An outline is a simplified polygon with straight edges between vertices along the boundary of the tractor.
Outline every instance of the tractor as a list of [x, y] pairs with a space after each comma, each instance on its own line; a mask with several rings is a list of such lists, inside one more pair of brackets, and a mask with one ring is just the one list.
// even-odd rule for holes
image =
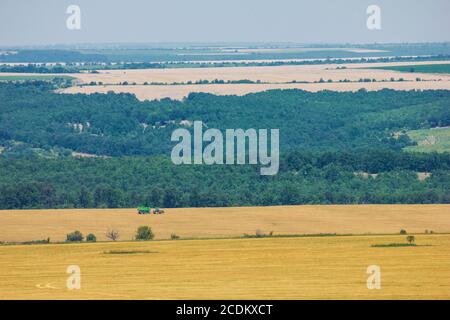
[[147, 207], [144, 207], [142, 206], [137, 208], [138, 214], [150, 214], [151, 212], [151, 208]]
[[164, 210], [157, 208], [153, 209], [149, 207], [146, 207], [142, 206], [137, 208], [137, 213], [140, 214], [163, 214], [164, 212]]

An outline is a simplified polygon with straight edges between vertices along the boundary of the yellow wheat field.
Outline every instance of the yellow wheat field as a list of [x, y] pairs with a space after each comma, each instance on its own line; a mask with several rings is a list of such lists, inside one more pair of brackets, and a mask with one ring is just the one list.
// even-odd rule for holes
[[167, 83], [192, 81], [221, 79], [225, 81], [240, 80], [245, 79], [270, 83], [289, 82], [294, 80], [298, 82], [305, 81], [311, 82], [330, 79], [336, 81], [347, 79], [353, 81], [357, 81], [362, 78], [376, 79], [377, 81], [402, 78], [413, 81], [418, 77], [424, 80], [437, 80], [446, 81], [450, 80], [450, 75], [440, 74], [429, 74], [400, 72], [391, 70], [367, 69], [374, 67], [418, 65], [425, 64], [445, 64], [449, 61], [431, 61], [429, 62], [377, 63], [331, 64], [309, 65], [294, 65], [243, 67], [222, 67], [188, 68], [144, 69], [100, 70], [96, 73], [78, 73], [69, 75], [78, 79], [81, 83], [100, 82], [104, 84], [118, 84], [125, 81], [138, 84], [157, 82]]
[[177, 100], [181, 100], [186, 97], [191, 93], [209, 93], [217, 95], [233, 95], [242, 96], [247, 94], [279, 89], [299, 89], [311, 92], [316, 92], [324, 90], [328, 90], [342, 92], [352, 91], [353, 92], [363, 89], [370, 91], [377, 91], [387, 88], [395, 90], [450, 90], [450, 81], [410, 81], [406, 82], [370, 82], [366, 83], [362, 82], [344, 83], [307, 83], [301, 84], [297, 83], [281, 84], [216, 84], [194, 85], [157, 85], [153, 86], [139, 85], [117, 85], [99, 86], [71, 87], [58, 92], [63, 93], [74, 94], [79, 93], [86, 94], [115, 92], [116, 93], [127, 93], [134, 94], [138, 100], [151, 100], [169, 98]]
[[[386, 88], [398, 90], [405, 90], [450, 89], [450, 76], [443, 74], [431, 74], [413, 73], [376, 69], [367, 69], [367, 67], [377, 67], [397, 65], [408, 65], [446, 63], [441, 61], [432, 61], [430, 62], [375, 63], [367, 64], [339, 64], [276, 66], [203, 68], [158, 69], [126, 70], [102, 70], [97, 74], [84, 73], [71, 75], [78, 79], [79, 83], [100, 82], [104, 85], [88, 86], [75, 86], [59, 91], [63, 93], [82, 93], [86, 94], [114, 92], [121, 93], [131, 93], [141, 100], [151, 100], [169, 97], [173, 99], [182, 99], [193, 92], [202, 92], [220, 95], [242, 95], [274, 89], [300, 89], [313, 92], [324, 90], [343, 91], [356, 91], [360, 89], [373, 90], [380, 90]], [[207, 80], [212, 81], [216, 79], [232, 81], [245, 79], [263, 82], [259, 84], [214, 84], [192, 85], [141, 85], [146, 82], [172, 83], [177, 82], [186, 83], [190, 81]], [[378, 82], [357, 82], [361, 79], [374, 79]], [[126, 81], [136, 85], [117, 85]], [[401, 78], [406, 81], [400, 82], [391, 80]], [[416, 77], [421, 79], [424, 81], [416, 81]], [[298, 83], [287, 83], [295, 80]], [[353, 82], [338, 82], [348, 80]]]
[[[450, 299], [450, 235], [416, 235], [417, 247], [372, 248], [372, 244], [405, 243], [405, 236], [393, 236], [367, 236], [251, 239], [185, 240], [112, 243], [35, 245], [29, 246], [0, 246], [0, 299]], [[67, 277], [66, 270], [69, 265], [79, 265], [81, 272], [81, 290], [68, 290], [66, 286]], [[378, 265], [381, 269], [381, 289], [368, 290], [366, 282], [368, 277], [367, 271], [368, 265]], [[126, 251], [129, 254], [110, 254], [119, 250]]]
[[[425, 61], [417, 62], [367, 63], [303, 65], [262, 66], [252, 67], [221, 67], [187, 68], [146, 69], [110, 70], [100, 70], [96, 73], [86, 73], [66, 74], [77, 79], [78, 84], [86, 84], [91, 82], [102, 83], [102, 85], [88, 86], [75, 86], [57, 91], [63, 93], [82, 93], [86, 94], [114, 92], [135, 94], [138, 99], [143, 100], [161, 99], [168, 97], [174, 99], [182, 99], [192, 92], [204, 92], [219, 95], [242, 95], [274, 89], [300, 89], [313, 92], [324, 90], [343, 91], [356, 91], [360, 89], [373, 90], [380, 90], [386, 88], [398, 90], [412, 90], [443, 89], [450, 90], [450, 75], [438, 74], [411, 73], [377, 69], [367, 69], [372, 67], [416, 65], [425, 64], [441, 64], [450, 63], [447, 61]], [[167, 83], [186, 83], [190, 81], [207, 80], [212, 81], [216, 79], [227, 81], [234, 81], [247, 79], [255, 82], [259, 80], [261, 84], [226, 84], [182, 85], [142, 85], [146, 82]], [[377, 82], [357, 82], [361, 79], [375, 79]], [[1, 73], [5, 75], [34, 75], [28, 74]], [[120, 85], [126, 81], [132, 85]], [[400, 77], [406, 81], [401, 82], [397, 81]], [[424, 81], [416, 81], [416, 77], [421, 79]], [[353, 82], [338, 82], [348, 80]], [[295, 80], [298, 83], [289, 83]], [[329, 84], [328, 80], [333, 80]]]
[[75, 209], [53, 210], [0, 210], [0, 242], [19, 242], [50, 238], [53, 241], [64, 241], [67, 233], [78, 230], [85, 234], [94, 233], [99, 240], [106, 240], [105, 235], [108, 230], [117, 230], [120, 234], [120, 240], [124, 241], [132, 239], [137, 228], [142, 225], [149, 225], [153, 230], [157, 239], [168, 239], [173, 232], [183, 238], [230, 237], [238, 237], [244, 234], [255, 234], [257, 229], [266, 234], [272, 231], [275, 235], [332, 233], [345, 234], [396, 234], [402, 229], [416, 233], [424, 233], [426, 229], [441, 233], [450, 232], [450, 205], [305, 205], [301, 206], [214, 208], [188, 208], [166, 209], [166, 213], [161, 215], [138, 215], [135, 209]]

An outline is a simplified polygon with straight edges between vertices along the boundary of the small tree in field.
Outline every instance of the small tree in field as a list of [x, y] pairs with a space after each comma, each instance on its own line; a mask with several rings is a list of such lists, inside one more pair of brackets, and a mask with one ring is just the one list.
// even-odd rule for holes
[[119, 239], [119, 232], [116, 230], [111, 230], [107, 232], [106, 235], [107, 238], [113, 241], [117, 241], [115, 240]]
[[154, 235], [150, 227], [146, 226], [141, 226], [137, 229], [135, 239], [138, 240], [152, 240], [154, 237]]
[[415, 237], [411, 235], [410, 235], [406, 237], [406, 239], [409, 244], [411, 244], [415, 242]]
[[83, 236], [81, 232], [79, 231], [74, 231], [74, 232], [67, 234], [66, 241], [69, 242], [81, 242], [83, 240]]
[[91, 233], [92, 234], [88, 234], [86, 237], [86, 241], [89, 242], [96, 242], [96, 237], [95, 235]]

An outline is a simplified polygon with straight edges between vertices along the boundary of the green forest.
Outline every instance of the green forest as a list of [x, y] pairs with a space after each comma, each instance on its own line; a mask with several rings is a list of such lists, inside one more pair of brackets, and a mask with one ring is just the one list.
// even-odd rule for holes
[[[306, 204], [395, 203], [450, 203], [450, 154], [445, 152], [408, 152], [404, 150], [418, 144], [407, 136], [407, 131], [450, 126], [450, 92], [445, 90], [427, 91], [404, 91], [384, 90], [376, 92], [337, 92], [325, 91], [314, 93], [297, 90], [274, 90], [242, 96], [217, 96], [209, 94], [192, 94], [182, 101], [171, 100], [139, 101], [131, 94], [59, 94], [52, 91], [59, 85], [45, 81], [27, 81], [20, 83], [0, 83], [0, 209], [22, 208], [125, 207], [144, 205], [168, 207]], [[175, 143], [169, 140], [173, 129], [189, 126], [194, 120], [203, 121], [209, 128], [280, 129], [280, 172], [275, 176], [260, 176], [259, 166], [243, 165], [172, 165], [169, 154]], [[72, 152], [85, 153], [99, 157], [80, 159], [72, 156]], [[419, 179], [418, 173], [428, 173], [427, 179]]]

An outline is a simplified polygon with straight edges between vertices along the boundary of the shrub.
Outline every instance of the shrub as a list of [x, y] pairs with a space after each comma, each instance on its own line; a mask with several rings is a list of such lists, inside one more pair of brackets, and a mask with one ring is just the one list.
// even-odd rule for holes
[[387, 244], [377, 244], [371, 245], [371, 247], [378, 248], [396, 247], [415, 247], [416, 245], [417, 244], [403, 243], [391, 243]]
[[86, 237], [86, 241], [89, 242], [96, 242], [96, 237], [95, 235], [91, 233], [92, 234], [88, 234]]
[[81, 232], [79, 231], [74, 231], [74, 232], [67, 234], [66, 242], [78, 242], [83, 241], [83, 236]]
[[407, 233], [407, 231], [403, 229], [401, 229], [400, 232], [401, 235], [406, 235]]
[[180, 236], [176, 235], [178, 234], [172, 233], [171, 235], [171, 239], [174, 240], [180, 239]]
[[156, 253], [148, 250], [111, 250], [109, 251], [105, 251], [102, 253], [107, 254], [141, 254], [152, 253]]
[[154, 235], [150, 227], [146, 226], [141, 226], [137, 229], [135, 239], [138, 240], [152, 240], [154, 237]]
[[[48, 239], [39, 240], [35, 240], [23, 242], [20, 244], [28, 244], [26, 245], [35, 244], [46, 244], [50, 243], [50, 238], [46, 238]], [[1, 245], [1, 241], [0, 243]]]
[[116, 230], [111, 230], [107, 232], [106, 235], [107, 238], [113, 241], [116, 241], [119, 237], [119, 232]]

